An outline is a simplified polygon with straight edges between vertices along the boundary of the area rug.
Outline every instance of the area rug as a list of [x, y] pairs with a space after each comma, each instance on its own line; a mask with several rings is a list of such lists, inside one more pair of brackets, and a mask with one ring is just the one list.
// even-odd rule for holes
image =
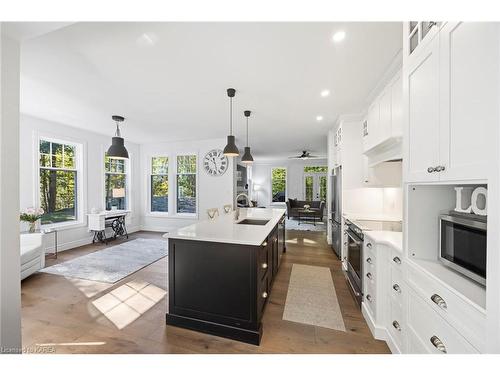
[[293, 264], [286, 300], [283, 316], [283, 320], [323, 327], [341, 331], [345, 331], [345, 327], [335, 290], [331, 274], [330, 269], [326, 267], [311, 266], [298, 264]]
[[299, 220], [294, 218], [289, 218], [291, 219], [286, 219], [286, 221], [285, 225], [287, 230], [291, 230], [312, 231], [316, 231], [320, 232], [322, 231], [326, 231], [326, 226], [325, 222], [316, 221], [316, 225], [314, 225], [312, 220], [300, 221], [299, 225]]
[[45, 268], [39, 271], [62, 276], [108, 283], [114, 283], [139, 270], [167, 255], [167, 241], [156, 239], [144, 239], [141, 238], [126, 242], [61, 263]]

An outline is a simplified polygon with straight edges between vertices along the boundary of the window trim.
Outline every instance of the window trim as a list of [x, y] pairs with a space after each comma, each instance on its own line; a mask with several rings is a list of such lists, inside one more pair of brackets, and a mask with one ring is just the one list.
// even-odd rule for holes
[[57, 223], [39, 225], [41, 229], [54, 228], [61, 230], [84, 226], [86, 225], [84, 219], [87, 212], [86, 206], [87, 202], [87, 184], [86, 159], [84, 156], [87, 152], [87, 143], [80, 140], [68, 137], [59, 137], [52, 134], [34, 131], [33, 134], [33, 150], [34, 148], [33, 173], [34, 178], [33, 201], [35, 207], [41, 207], [40, 190], [40, 140], [70, 145], [75, 146], [75, 159], [76, 183], [77, 187], [76, 196], [76, 219]]
[[[132, 187], [131, 183], [132, 165], [133, 155], [129, 151], [129, 159], [125, 159], [125, 168], [126, 192], [125, 190], [126, 198], [126, 204], [125, 211], [130, 211], [132, 217], [132, 209], [131, 211], [132, 203]], [[107, 150], [102, 147], [101, 150], [101, 167], [102, 189], [101, 187], [102, 196], [101, 200], [103, 205], [102, 211], [107, 212], [112, 211], [106, 209], [106, 173], [115, 174], [120, 174], [122, 173], [106, 172], [105, 163], [105, 158]]]
[[[198, 152], [178, 152], [174, 154], [174, 158], [173, 163], [174, 163], [173, 174], [174, 187], [173, 202], [173, 216], [177, 218], [186, 218], [190, 219], [199, 217], [199, 159]], [[178, 167], [177, 162], [178, 156], [196, 156], [196, 173], [194, 173], [196, 180], [196, 209], [195, 213], [179, 213], [177, 210], [177, 203], [178, 199], [177, 194], [177, 174], [178, 176], [177, 167]]]
[[[269, 205], [272, 206], [281, 206], [286, 205], [286, 203], [288, 199], [288, 168], [285, 166], [272, 166], [270, 167], [269, 176], [270, 176], [269, 181], [270, 190], [268, 191], [270, 192], [269, 197]], [[272, 175], [273, 169], [285, 169], [285, 175], [286, 173], [285, 182], [285, 198], [284, 202], [273, 202], [272, 199], [272, 194], [273, 196], [272, 189], [272, 182], [273, 184]]]
[[[171, 177], [171, 159], [170, 155], [161, 153], [151, 154], [146, 157], [146, 163], [148, 163], [148, 168], [145, 168], [147, 177], [146, 178], [147, 192], [146, 196], [147, 202], [147, 215], [155, 217], [165, 217], [172, 216], [171, 209], [172, 182]], [[156, 157], [166, 157], [167, 161], [168, 171], [166, 175], [168, 179], [169, 184], [167, 201], [168, 203], [167, 212], [156, 211], [152, 211], [152, 192], [151, 177], [153, 176], [152, 165], [152, 159]]]

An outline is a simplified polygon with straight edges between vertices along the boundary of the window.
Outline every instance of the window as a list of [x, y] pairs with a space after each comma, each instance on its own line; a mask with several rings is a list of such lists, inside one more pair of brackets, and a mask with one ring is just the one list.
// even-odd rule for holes
[[177, 213], [196, 213], [196, 181], [197, 159], [196, 155], [181, 155], [177, 157], [177, 178], [176, 182], [177, 188], [176, 194], [177, 198]]
[[123, 210], [127, 209], [127, 197], [128, 193], [127, 188], [127, 162], [123, 159], [110, 158], [105, 153], [105, 206], [106, 210]]
[[77, 221], [77, 172], [76, 147], [75, 145], [41, 139], [39, 142], [39, 175], [40, 205], [45, 212], [41, 219], [41, 225]]
[[150, 208], [151, 212], [168, 212], [168, 195], [169, 191], [168, 172], [168, 157], [152, 157], [151, 162], [151, 206]]
[[275, 203], [281, 202], [285, 202], [286, 198], [286, 168], [280, 168], [272, 168], [271, 172], [272, 194], [272, 202]]

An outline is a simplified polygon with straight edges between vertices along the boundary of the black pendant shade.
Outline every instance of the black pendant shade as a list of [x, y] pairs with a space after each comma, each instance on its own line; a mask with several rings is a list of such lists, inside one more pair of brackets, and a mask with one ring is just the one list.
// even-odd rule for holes
[[124, 140], [121, 136], [119, 127], [119, 123], [125, 120], [122, 116], [113, 115], [112, 118], [116, 123], [117, 128], [116, 133], [114, 137], [112, 137], [112, 143], [107, 152], [107, 156], [111, 158], [122, 159], [128, 159], [129, 155], [127, 150], [124, 145]]
[[227, 144], [224, 149], [223, 151], [224, 155], [232, 157], [238, 156], [239, 155], [239, 151], [235, 143], [235, 138], [232, 131], [232, 99], [235, 95], [236, 91], [234, 88], [230, 88], [228, 89], [227, 90], [227, 94], [230, 99], [230, 133], [227, 137]]
[[250, 116], [251, 112], [252, 111], [246, 110], [245, 109], [244, 114], [246, 118], [246, 146], [244, 149], [244, 153], [242, 157], [241, 162], [245, 164], [250, 164], [254, 161], [250, 151], [250, 148], [248, 144], [248, 120]]

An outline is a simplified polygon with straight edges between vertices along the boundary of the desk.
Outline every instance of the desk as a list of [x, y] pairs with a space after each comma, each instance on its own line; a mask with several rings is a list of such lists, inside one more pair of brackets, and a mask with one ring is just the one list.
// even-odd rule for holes
[[119, 236], [125, 236], [128, 238], [125, 221], [127, 215], [132, 211], [128, 210], [115, 210], [111, 211], [105, 211], [95, 214], [88, 214], [88, 230], [94, 233], [92, 243], [96, 243], [96, 241], [108, 243], [108, 239], [105, 232], [105, 228], [112, 228], [113, 232], [113, 239]]

